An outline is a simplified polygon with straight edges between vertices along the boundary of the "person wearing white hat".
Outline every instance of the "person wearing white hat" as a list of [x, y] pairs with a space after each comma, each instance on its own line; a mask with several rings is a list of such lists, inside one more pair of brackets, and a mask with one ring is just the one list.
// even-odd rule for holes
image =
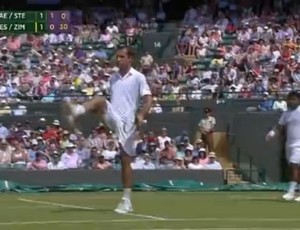
[[66, 151], [62, 154], [61, 159], [61, 161], [66, 169], [74, 169], [78, 168], [81, 164], [81, 160], [79, 156], [75, 150], [76, 146], [72, 143], [70, 142], [66, 147]]
[[50, 162], [48, 164], [48, 170], [64, 170], [65, 168], [64, 164], [60, 161], [60, 156], [57, 151], [54, 151], [52, 155], [51, 154]]
[[186, 168], [184, 164], [184, 159], [181, 157], [177, 157], [173, 160], [175, 161], [175, 165], [171, 168], [176, 169], [186, 169]]
[[[116, 51], [116, 57], [119, 71], [113, 74], [110, 79], [110, 102], [103, 97], [97, 96], [81, 105], [75, 105], [68, 102], [64, 107], [66, 116], [69, 122], [73, 126], [75, 126], [75, 119], [81, 115], [90, 112], [95, 114], [103, 118], [107, 126], [118, 136], [121, 152], [122, 176], [122, 182], [124, 190], [124, 193], [121, 201], [115, 210], [118, 213], [128, 213], [133, 211], [131, 200], [131, 189], [133, 180], [130, 155], [135, 154], [135, 148], [134, 144], [136, 135], [136, 130], [144, 124], [144, 120], [150, 109], [152, 104], [152, 98], [150, 88], [144, 75], [132, 67], [134, 60], [134, 51], [127, 47], [122, 47]], [[143, 105], [140, 110], [141, 98], [143, 99]]]
[[155, 165], [151, 162], [151, 157], [150, 155], [146, 153], [145, 155], [144, 153], [144, 161], [141, 165], [141, 169], [146, 170], [153, 170], [155, 169]]
[[59, 120], [54, 120], [52, 124], [55, 126], [60, 126], [60, 124]]
[[42, 117], [42, 118], [39, 119], [38, 125], [35, 130], [38, 130], [36, 131], [40, 130], [45, 131], [47, 127], [46, 123], [46, 119]]
[[222, 170], [222, 168], [221, 164], [217, 161], [216, 160], [216, 156], [215, 152], [210, 152], [208, 155], [208, 161], [205, 166], [206, 169], [215, 170]]
[[61, 148], [65, 148], [69, 145], [70, 141], [70, 135], [69, 131], [65, 130], [61, 133], [63, 134], [61, 141], [60, 139], [60, 144]]
[[6, 115], [11, 114], [12, 110], [11, 112], [11, 109], [6, 100], [2, 99], [4, 100], [1, 100], [0, 105], [0, 116], [2, 115]]

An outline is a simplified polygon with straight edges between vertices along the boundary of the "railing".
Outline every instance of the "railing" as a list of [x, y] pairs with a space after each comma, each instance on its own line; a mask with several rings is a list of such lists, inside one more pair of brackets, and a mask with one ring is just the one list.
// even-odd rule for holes
[[[224, 169], [225, 175], [225, 182], [228, 183], [229, 181], [229, 176], [232, 171], [234, 174], [241, 175], [242, 177], [242, 181], [248, 182], [256, 184], [258, 183], [262, 183], [266, 182], [266, 175], [264, 170], [262, 169], [254, 169], [250, 170], [244, 169], [226, 169], [225, 171]], [[246, 177], [244, 176], [249, 174], [251, 174], [252, 178], [248, 179], [250, 178], [247, 176]], [[258, 176], [255, 178], [253, 178], [253, 175], [254, 173]]]
[[[214, 99], [219, 100], [217, 99], [236, 100], [243, 99], [247, 100], [256, 99], [261, 99], [265, 92], [255, 91], [251, 91], [249, 95], [245, 96], [242, 92], [232, 92], [222, 91], [213, 93], [211, 92], [206, 92], [202, 91], [204, 92], [199, 92], [195, 93], [191, 92], [181, 93], [157, 93], [152, 94], [159, 99], [166, 100], [193, 100]], [[0, 97], [0, 99], [6, 99], [11, 98], [27, 100], [37, 98], [41, 99], [45, 97], [50, 98], [64, 98], [71, 97], [89, 98], [93, 96], [82, 94], [80, 94], [80, 91], [73, 91], [79, 95], [74, 95], [74, 93], [68, 92], [61, 92], [58, 90], [45, 96], [41, 95], [28, 95], [10, 96]], [[279, 90], [281, 91], [272, 91], [270, 98], [272, 98], [277, 94], [278, 96], [285, 97], [290, 91]], [[201, 99], [194, 99], [190, 97], [194, 95], [202, 95]], [[300, 93], [300, 90], [297, 89], [296, 91]], [[109, 95], [103, 95], [109, 98]]]
[[[256, 183], [265, 182], [266, 180], [266, 173], [264, 169], [260, 168], [259, 168], [254, 164], [253, 157], [241, 151], [241, 150], [238, 146], [237, 151], [236, 162], [236, 169], [234, 169], [235, 173], [241, 175], [243, 178], [243, 180], [248, 181], [252, 183]], [[253, 176], [257, 175], [256, 176], [256, 177]]]

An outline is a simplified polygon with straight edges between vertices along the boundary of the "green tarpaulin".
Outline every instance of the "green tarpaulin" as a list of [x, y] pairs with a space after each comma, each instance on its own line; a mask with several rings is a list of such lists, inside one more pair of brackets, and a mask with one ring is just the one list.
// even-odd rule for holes
[[[194, 181], [186, 181], [171, 180], [156, 184], [147, 184], [143, 183], [134, 185], [134, 190], [137, 191], [282, 191], [287, 190], [287, 183], [271, 184], [262, 183], [260, 184], [246, 184], [248, 183], [229, 185], [207, 185], [200, 182]], [[92, 184], [75, 184], [54, 186], [44, 187], [46, 186], [41, 186], [25, 185], [8, 181], [0, 181], [0, 191], [5, 192], [31, 193], [40, 192], [70, 192], [93, 191], [118, 191], [122, 188], [118, 185]]]

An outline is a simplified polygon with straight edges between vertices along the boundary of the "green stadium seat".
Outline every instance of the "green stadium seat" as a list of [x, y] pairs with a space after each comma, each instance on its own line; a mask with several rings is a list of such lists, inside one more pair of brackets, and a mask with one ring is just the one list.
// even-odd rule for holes
[[233, 44], [235, 40], [229, 39], [225, 40], [223, 40], [222, 43], [224, 46], [229, 46]]
[[32, 49], [32, 45], [30, 44], [22, 44], [20, 48], [21, 51], [26, 52]]
[[126, 42], [126, 35], [124, 34], [120, 34], [119, 36], [119, 40], [120, 42], [125, 44]]
[[26, 169], [26, 163], [14, 163], [16, 164], [12, 164], [11, 167], [13, 169], [22, 170]]
[[51, 46], [55, 49], [56, 49], [61, 45], [59, 44], [51, 44]]
[[15, 58], [24, 57], [25, 56], [25, 52], [19, 51], [20, 52], [15, 52], [14, 55]]
[[0, 166], [0, 170], [3, 169], [10, 169], [11, 168], [11, 164], [7, 163], [8, 164], [4, 163], [1, 163]]
[[223, 41], [225, 39], [229, 39], [233, 40], [237, 39], [237, 35], [235, 34], [224, 34], [222, 37]]
[[200, 60], [193, 62], [193, 65], [197, 65], [195, 66], [200, 65], [209, 65], [211, 63], [212, 59], [213, 58], [206, 58], [202, 60]]

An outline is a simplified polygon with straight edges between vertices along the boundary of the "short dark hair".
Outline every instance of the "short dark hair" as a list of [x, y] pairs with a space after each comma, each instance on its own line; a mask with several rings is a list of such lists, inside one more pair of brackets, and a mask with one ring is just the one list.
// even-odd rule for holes
[[209, 108], [208, 107], [204, 108], [204, 113], [211, 113], [213, 111]]
[[300, 99], [300, 95], [299, 91], [292, 91], [288, 94], [287, 98], [298, 97], [296, 98]]
[[125, 49], [128, 57], [132, 58], [132, 60], [135, 56], [135, 50], [132, 48], [127, 46], [123, 46], [118, 49], [121, 50]]

